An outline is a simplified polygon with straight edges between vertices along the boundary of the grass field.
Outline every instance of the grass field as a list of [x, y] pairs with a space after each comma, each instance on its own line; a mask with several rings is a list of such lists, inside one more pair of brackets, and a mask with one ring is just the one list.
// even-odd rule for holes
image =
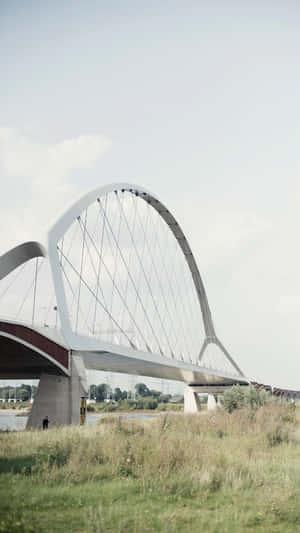
[[14, 533], [19, 532], [85, 532], [163, 532], [238, 532], [251, 531], [274, 532], [300, 532], [300, 424], [296, 410], [285, 404], [271, 403], [256, 410], [247, 409], [236, 411], [230, 415], [222, 410], [198, 415], [166, 414], [148, 422], [136, 422], [107, 418], [96, 426], [55, 429], [42, 432], [1, 433], [0, 532]]

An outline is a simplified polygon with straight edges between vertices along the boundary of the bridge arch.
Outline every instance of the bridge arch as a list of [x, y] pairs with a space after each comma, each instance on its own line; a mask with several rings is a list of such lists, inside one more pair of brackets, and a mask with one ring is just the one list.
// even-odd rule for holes
[[[6, 309], [6, 319], [0, 319], [1, 376], [16, 379], [15, 371], [32, 378], [41, 377], [38, 393], [28, 427], [39, 427], [41, 416], [47, 414], [58, 424], [78, 423], [80, 397], [87, 394], [86, 369], [108, 371], [182, 381], [189, 386], [192, 399], [200, 391], [210, 390], [214, 393], [235, 383], [247, 384], [248, 380], [217, 337], [202, 279], [190, 246], [180, 226], [173, 215], [155, 195], [140, 186], [121, 182], [108, 185], [93, 190], [74, 203], [50, 228], [45, 246], [35, 241], [21, 244], [0, 257], [0, 280], [5, 279], [6, 286], [1, 293], [1, 302], [12, 286], [18, 282], [25, 291], [24, 299], [16, 290]], [[210, 358], [211, 348], [223, 357], [220, 366], [205, 362], [204, 355]], [[24, 303], [28, 303], [26, 321], [19, 322]], [[80, 316], [82, 299], [87, 308], [85, 323]], [[118, 328], [116, 336], [114, 331], [104, 331], [107, 322]], [[18, 309], [9, 322], [7, 309], [14, 311], [14, 302]], [[39, 289], [41, 295], [40, 302], [35, 301]], [[93, 328], [89, 329], [89, 321], [92, 314]], [[39, 322], [38, 310], [45, 319]], [[39, 257], [46, 258], [39, 267]], [[102, 334], [112, 335], [109, 341]], [[48, 320], [50, 310], [53, 320]], [[111, 298], [108, 306], [106, 296]]]
[[10, 274], [14, 270], [26, 262], [32, 259], [42, 257], [47, 257], [47, 252], [44, 246], [40, 243], [36, 241], [30, 241], [21, 244], [13, 248], [4, 254], [0, 258], [0, 280], [1, 280]]
[[142, 200], [155, 210], [170, 230], [182, 252], [193, 282], [201, 312], [205, 335], [203, 343], [199, 348], [198, 356], [200, 363], [208, 346], [214, 344], [223, 354], [239, 375], [243, 376], [242, 371], [219, 340], [216, 335], [207, 297], [197, 264], [183, 231], [173, 215], [161, 201], [151, 192], [137, 185], [122, 182], [108, 185], [98, 188], [88, 193], [72, 205], [54, 224], [48, 232], [48, 252], [56, 294], [61, 323], [66, 340], [71, 347], [78, 350], [78, 339], [71, 326], [67, 304], [58, 244], [75, 220], [80, 220], [81, 214], [95, 202], [99, 202], [110, 194], [128, 193]]

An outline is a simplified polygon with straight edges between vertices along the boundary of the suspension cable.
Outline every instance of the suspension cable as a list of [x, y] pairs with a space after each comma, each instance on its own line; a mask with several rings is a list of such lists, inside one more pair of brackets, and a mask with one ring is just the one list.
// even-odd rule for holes
[[[97, 278], [96, 285], [96, 295], [94, 311], [93, 324], [92, 330], [95, 332], [95, 328], [97, 311], [97, 304], [98, 292], [100, 283], [101, 269], [102, 263], [101, 259], [103, 252], [104, 233], [105, 225], [105, 220], [102, 225], [101, 239], [100, 250], [100, 254], [98, 260]], [[107, 205], [107, 197], [106, 195], [105, 202]]]
[[[81, 277], [81, 282], [84, 284], [88, 291], [96, 297], [95, 293], [94, 292], [89, 286], [88, 284], [78, 271], [68, 259], [65, 255], [64, 257], [65, 259], [72, 269], [77, 275], [77, 276]], [[107, 310], [99, 299], [98, 301], [99, 305], [104, 309], [106, 313], [109, 313], [108, 308]], [[112, 317], [111, 318], [112, 320], [117, 327], [120, 328], [120, 327], [116, 320]], [[125, 331], [123, 330], [122, 332], [130, 343], [130, 340]]]
[[24, 270], [27, 265], [27, 263], [25, 263], [20, 267], [22, 268], [17, 269], [17, 272], [15, 272], [15, 275], [11, 281], [0, 295], [0, 300], [4, 297], [12, 286], [16, 281], [20, 275]]
[[[128, 313], [130, 316], [133, 322], [137, 328], [144, 342], [146, 343], [146, 341], [141, 330], [137, 324], [128, 306], [126, 306]], [[113, 283], [113, 278], [111, 274], [109, 269], [103, 259], [102, 257], [101, 260], [105, 269], [105, 270], [109, 277], [112, 283]], [[99, 253], [96, 245], [93, 239], [90, 235], [88, 231], [89, 230], [86, 230], [86, 234], [90, 240], [98, 256], [100, 254]], [[120, 298], [124, 304], [125, 304], [122, 293], [120, 291], [117, 285], [115, 285], [115, 288]], [[121, 330], [120, 326], [114, 318], [110, 315], [115, 324], [117, 324], [118, 328]], [[108, 314], [110, 314], [108, 310], [109, 309], [105, 309]], [[98, 298], [98, 302], [100, 303], [100, 301]], [[122, 332], [124, 332], [124, 329], [122, 329]], [[127, 335], [125, 335], [127, 339], [128, 339]], [[104, 306], [101, 303], [102, 307]]]
[[37, 256], [35, 263], [35, 269], [34, 284], [33, 299], [32, 318], [32, 326], [34, 323], [35, 312], [36, 302], [36, 293], [37, 283], [38, 267], [38, 263], [39, 259]]
[[[149, 324], [155, 339], [159, 348], [160, 348], [160, 344], [152, 325], [147, 314], [143, 303], [139, 294], [138, 293], [134, 280], [130, 272], [129, 271], [128, 266], [124, 258], [122, 251], [120, 249], [120, 256], [124, 265], [127, 270], [134, 289], [137, 295], [142, 308], [146, 318]], [[136, 253], [138, 258], [139, 258], [138, 254], [135, 247], [135, 243], [134, 240], [132, 240], [132, 236], [128, 222], [122, 206], [121, 205], [121, 209], [123, 213], [125, 222], [130, 235]], [[111, 232], [112, 236], [115, 241], [117, 246], [119, 247], [119, 246], [115, 239], [115, 236], [111, 227], [109, 220], [107, 218], [107, 224]], [[119, 201], [120, 204], [120, 200], [119, 197], [117, 197]], [[106, 216], [105, 212], [103, 216]], [[145, 340], [143, 336], [144, 341], [145, 343]]]
[[[143, 226], [143, 225], [138, 212], [138, 215], [141, 223], [141, 227], [143, 232], [144, 238], [144, 242], [147, 243], [147, 247], [149, 251], [150, 260], [154, 270], [158, 283], [161, 293], [164, 304], [164, 306], [171, 321], [172, 326], [176, 342], [178, 342], [178, 338], [176, 332], [175, 326], [174, 326], [170, 312], [169, 307], [166, 300], [165, 293], [163, 289], [160, 277], [158, 274], [156, 266], [153, 257], [153, 255], [148, 247], [148, 241], [146, 237], [146, 233]], [[159, 240], [156, 232], [156, 237], [157, 241]], [[171, 348], [171, 356], [173, 351]]]
[[[26, 292], [21, 304], [15, 316], [15, 319], [18, 319], [19, 316], [30, 293], [33, 287], [35, 282], [35, 277], [30, 284], [27, 291]], [[42, 261], [38, 267], [37, 274], [39, 273], [44, 263]]]
[[[62, 263], [60, 263], [61, 268], [67, 282], [70, 290], [72, 294], [74, 294], [74, 290], [70, 281], [68, 277], [64, 267]], [[79, 312], [83, 318], [84, 321], [88, 331], [91, 331], [88, 323], [84, 313], [79, 304]]]
[[[155, 239], [157, 240], [157, 245], [159, 250], [159, 254], [163, 266], [169, 288], [169, 290], [173, 300], [173, 308], [176, 313], [176, 315], [179, 319], [181, 324], [181, 330], [185, 339], [186, 344], [188, 345], [186, 334], [186, 329], [183, 321], [182, 314], [177, 306], [178, 302], [178, 297], [176, 298], [174, 290], [173, 283], [171, 282], [171, 278], [170, 273], [174, 272], [175, 268], [175, 260], [176, 252], [178, 252], [178, 245], [174, 250], [174, 254], [171, 259], [171, 269], [168, 270], [165, 260], [165, 255], [169, 256], [169, 245], [167, 248], [168, 240], [167, 241], [165, 252], [162, 250], [160, 244], [159, 239]], [[173, 236], [168, 227], [167, 237], [169, 237], [169, 233]], [[175, 337], [178, 346], [178, 338], [177, 333]], [[168, 305], [168, 311], [170, 315], [169, 307]]]
[[[120, 201], [119, 197], [118, 196], [119, 204], [124, 216], [125, 222], [129, 232], [134, 250], [135, 248], [136, 255], [141, 266], [145, 279], [146, 283], [151, 294], [152, 300], [162, 326], [170, 351], [172, 354], [172, 349], [169, 340], [168, 336], [161, 318], [160, 315], [151, 287], [140, 258], [138, 252], [136, 248], [136, 245], [131, 232], [130, 228], [128, 224], [127, 218]], [[156, 337], [152, 324], [150, 322], [152, 331]], [[144, 306], [139, 296], [139, 298], [140, 302], [144, 310]]]
[[[75, 327], [75, 331], [77, 334], [78, 324], [79, 310], [79, 306], [81, 290], [81, 283], [83, 266], [84, 256], [85, 240], [86, 234], [87, 214], [88, 209], [86, 209], [85, 212], [84, 231], [83, 236], [82, 251], [81, 255], [80, 272], [79, 289], [78, 293], [77, 306], [76, 318]], [[79, 224], [81, 219], [79, 216], [78, 218]], [[61, 253], [63, 254], [62, 250]]]
[[[56, 297], [55, 289], [54, 291], [53, 289], [51, 298], [47, 309], [44, 316], [44, 321], [45, 325], [47, 323], [50, 312], [53, 307], [54, 301]], [[73, 231], [69, 246], [67, 253], [67, 255], [69, 255], [72, 249], [78, 230], [78, 226], [77, 223], [74, 227], [74, 231]], [[60, 263], [62, 266], [62, 257], [60, 257]], [[65, 239], [65, 235], [62, 240], [64, 241]]]

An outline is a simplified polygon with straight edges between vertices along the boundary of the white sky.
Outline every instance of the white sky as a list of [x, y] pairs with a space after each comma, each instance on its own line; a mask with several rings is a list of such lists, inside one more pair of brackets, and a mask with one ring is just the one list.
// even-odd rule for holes
[[0, 254], [18, 242], [36, 237], [40, 229], [77, 196], [101, 184], [122, 180], [140, 184], [155, 192], [177, 217], [189, 239], [205, 283], [217, 333], [247, 375], [255, 379], [283, 387], [300, 388], [300, 341], [299, 328], [300, 306], [299, 200], [300, 82], [300, 5], [298, 1], [175, 1], [54, 1], [50, 2], [2, 0], [0, 4], [1, 95], [0, 102]]

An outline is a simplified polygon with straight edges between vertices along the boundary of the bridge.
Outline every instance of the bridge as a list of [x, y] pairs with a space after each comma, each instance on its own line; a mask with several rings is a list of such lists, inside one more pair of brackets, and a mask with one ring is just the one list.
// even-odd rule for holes
[[90, 192], [75, 203], [52, 225], [43, 241], [24, 242], [0, 257], [0, 374], [3, 379], [39, 379], [39, 387], [28, 421], [28, 428], [41, 427], [41, 419], [47, 414], [53, 425], [77, 424], [80, 420], [80, 398], [87, 395], [87, 369], [117, 372], [181, 381], [186, 384], [184, 400], [186, 412], [194, 412], [200, 408], [198, 392], [209, 393], [209, 404], [213, 406], [217, 394], [236, 384], [248, 386], [250, 382], [217, 336], [201, 276], [189, 244], [180, 226], [172, 214], [156, 196], [141, 187], [125, 183], [114, 183]]

